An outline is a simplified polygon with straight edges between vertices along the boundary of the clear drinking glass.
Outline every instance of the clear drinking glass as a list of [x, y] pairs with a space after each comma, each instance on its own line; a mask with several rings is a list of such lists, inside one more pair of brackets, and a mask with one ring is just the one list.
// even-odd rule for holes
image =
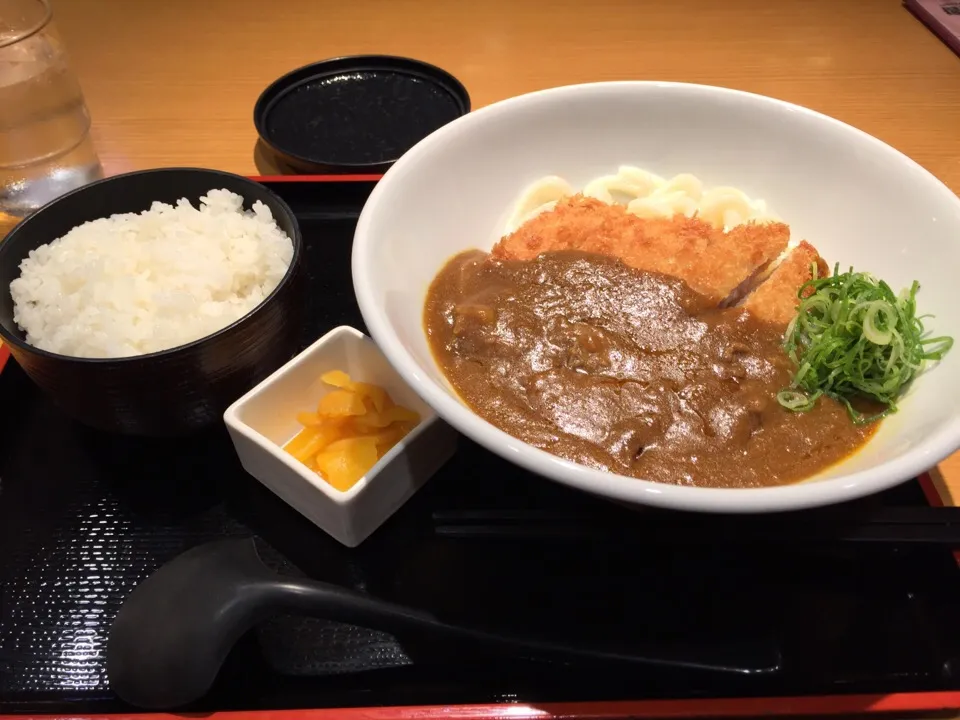
[[79, 83], [69, 67], [63, 46], [53, 24], [49, 0], [0, 0], [0, 227], [18, 221], [47, 202], [67, 191], [102, 177], [102, 169], [90, 136], [90, 118]]

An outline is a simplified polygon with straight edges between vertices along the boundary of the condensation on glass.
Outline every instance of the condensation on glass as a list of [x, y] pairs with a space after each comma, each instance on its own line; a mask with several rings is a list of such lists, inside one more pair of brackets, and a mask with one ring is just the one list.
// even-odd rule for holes
[[90, 136], [90, 117], [78, 80], [70, 69], [63, 45], [54, 25], [49, 0], [0, 0], [0, 227], [17, 221], [63, 193], [102, 177], [102, 169]]

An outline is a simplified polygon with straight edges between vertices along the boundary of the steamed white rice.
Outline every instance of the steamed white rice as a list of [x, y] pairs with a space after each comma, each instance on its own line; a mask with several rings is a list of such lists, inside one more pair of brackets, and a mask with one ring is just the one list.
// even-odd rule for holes
[[9, 285], [14, 304], [14, 320], [26, 334], [28, 343], [42, 349], [74, 357], [111, 358], [138, 355], [172, 348], [210, 335], [249, 313], [274, 290], [287, 271], [293, 256], [292, 240], [277, 225], [269, 209], [257, 200], [249, 211], [243, 211], [241, 196], [225, 190], [211, 190], [195, 209], [186, 198], [178, 201], [176, 207], [156, 201], [146, 212], [115, 215], [78, 225], [64, 236], [34, 250], [20, 264], [21, 276]]

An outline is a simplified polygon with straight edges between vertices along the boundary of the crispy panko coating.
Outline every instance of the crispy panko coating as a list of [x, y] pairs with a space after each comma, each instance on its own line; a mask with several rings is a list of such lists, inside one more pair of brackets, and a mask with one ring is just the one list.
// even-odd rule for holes
[[[815, 264], [817, 268], [817, 277], [823, 277], [829, 273], [829, 268], [816, 249], [806, 241], [802, 241], [746, 299], [742, 306], [757, 318], [772, 323], [787, 326], [796, 314], [799, 302], [798, 291], [803, 284], [812, 278], [811, 268]], [[806, 295], [813, 291], [809, 288]]]
[[562, 201], [552, 210], [536, 216], [496, 244], [492, 256], [507, 259], [531, 259], [544, 252], [571, 249], [619, 257], [627, 264], [638, 269], [663, 273], [682, 279], [694, 290], [720, 304], [739, 299], [742, 290], [760, 277], [769, 264], [781, 254], [789, 242], [789, 227], [783, 223], [745, 224], [724, 232], [701, 220], [680, 215], [667, 219], [640, 218], [628, 212], [624, 207], [577, 195]]

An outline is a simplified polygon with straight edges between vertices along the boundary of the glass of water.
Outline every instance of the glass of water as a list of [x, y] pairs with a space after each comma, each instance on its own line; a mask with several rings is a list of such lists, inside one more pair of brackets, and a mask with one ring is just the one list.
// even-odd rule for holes
[[49, 0], [0, 0], [0, 227], [13, 224], [56, 197], [102, 176], [102, 169], [90, 136], [90, 117], [77, 79], [70, 70], [62, 43], [53, 25]]

